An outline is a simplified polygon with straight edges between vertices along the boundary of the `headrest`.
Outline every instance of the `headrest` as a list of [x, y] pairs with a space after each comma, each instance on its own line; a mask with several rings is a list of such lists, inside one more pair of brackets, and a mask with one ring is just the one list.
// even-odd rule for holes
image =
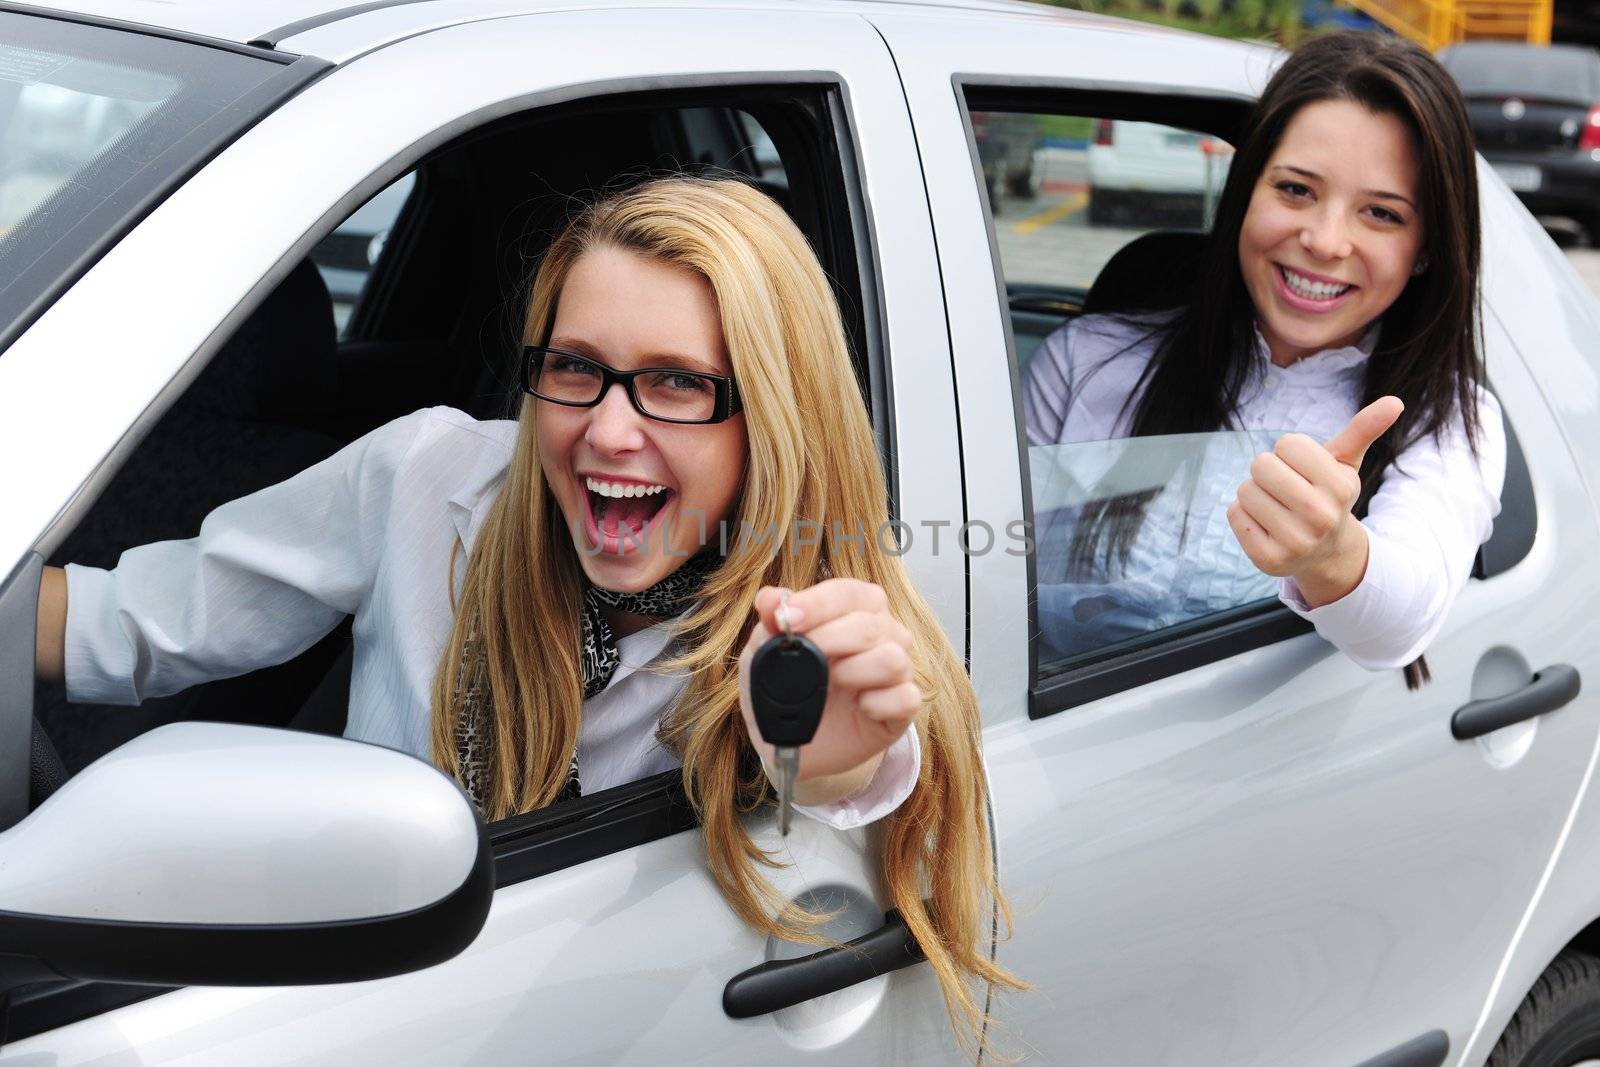
[[1163, 230], [1145, 233], [1118, 250], [1101, 269], [1084, 300], [1082, 313], [1165, 310], [1187, 303], [1192, 296], [1209, 234], [1200, 232]]
[[337, 335], [329, 292], [315, 264], [309, 258], [301, 262], [253, 312], [211, 360], [181, 402], [187, 408], [214, 416], [263, 419], [327, 412], [335, 404], [337, 384]]

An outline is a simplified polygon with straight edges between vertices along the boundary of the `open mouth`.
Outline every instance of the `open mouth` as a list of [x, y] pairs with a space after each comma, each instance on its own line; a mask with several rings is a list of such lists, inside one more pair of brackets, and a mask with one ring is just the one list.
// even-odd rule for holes
[[676, 493], [665, 485], [609, 481], [590, 476], [584, 479], [586, 502], [592, 535], [605, 551], [615, 552], [625, 550], [631, 542], [642, 544], [646, 533]]
[[1308, 310], [1326, 310], [1342, 302], [1359, 288], [1355, 285], [1321, 280], [1299, 273], [1279, 264], [1274, 264], [1280, 291], [1292, 305]]

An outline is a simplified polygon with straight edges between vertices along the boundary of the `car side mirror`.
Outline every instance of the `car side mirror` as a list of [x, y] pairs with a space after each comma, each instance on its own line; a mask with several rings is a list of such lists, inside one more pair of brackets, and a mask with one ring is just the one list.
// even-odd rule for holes
[[487, 915], [494, 887], [492, 853], [478, 815], [458, 785], [426, 763], [399, 752], [343, 739], [270, 728], [210, 723], [181, 723], [148, 732], [90, 765], [20, 823], [0, 835], [0, 958], [10, 957], [3, 985], [60, 977], [150, 984], [261, 985], [344, 982], [391, 976], [445, 961], [472, 943]]

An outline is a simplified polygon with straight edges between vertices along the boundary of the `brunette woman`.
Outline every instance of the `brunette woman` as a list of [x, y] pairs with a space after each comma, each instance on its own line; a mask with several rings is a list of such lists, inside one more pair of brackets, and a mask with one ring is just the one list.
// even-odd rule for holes
[[1069, 647], [1102, 615], [1101, 641], [1237, 605], [1251, 578], [1216, 548], [1230, 531], [1255, 573], [1277, 579], [1273, 592], [1357, 662], [1373, 669], [1404, 666], [1412, 686], [1427, 678], [1421, 654], [1437, 633], [1499, 508], [1506, 446], [1498, 403], [1486, 389], [1478, 342], [1479, 214], [1472, 135], [1463, 101], [1452, 79], [1426, 51], [1395, 37], [1343, 32], [1311, 40], [1271, 77], [1232, 163], [1191, 299], [1169, 312], [1081, 316], [1051, 336], [1032, 363], [1026, 385], [1027, 432], [1033, 445], [1230, 430], [1271, 434], [1241, 485], [1236, 468], [1197, 454], [1185, 467], [1187, 502], [1178, 515], [1152, 491], [1125, 493], [1085, 508], [1072, 535], [1070, 582], [1040, 590], [1043, 628]]

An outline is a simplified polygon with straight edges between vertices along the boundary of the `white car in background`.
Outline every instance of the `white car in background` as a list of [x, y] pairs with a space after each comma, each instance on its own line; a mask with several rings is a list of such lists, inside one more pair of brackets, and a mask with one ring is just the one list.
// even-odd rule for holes
[[1088, 146], [1089, 201], [1086, 214], [1093, 225], [1138, 224], [1156, 219], [1202, 229], [1208, 228], [1231, 161], [1231, 148], [1215, 137], [1148, 122], [1102, 119], [1095, 123], [1094, 137]]
[[[45, 562], [113, 563], [126, 546], [192, 534], [209, 507], [289, 474], [396, 416], [441, 403], [490, 419], [511, 410], [521, 302], [531, 266], [576, 197], [640, 169], [739, 170], [785, 205], [836, 285], [915, 581], [969, 665], [981, 708], [997, 871], [1015, 908], [1016, 934], [993, 951], [1035, 991], [993, 1000], [984, 1051], [1089, 1067], [1544, 1066], [1600, 1057], [1600, 698], [1579, 683], [1600, 676], [1600, 309], [1560, 253], [1491, 170], [1483, 174], [1484, 350], [1513, 440], [1503, 515], [1428, 657], [1435, 680], [1420, 690], [1348, 662], [1273, 598], [1055, 660], [1037, 638], [1047, 553], [1019, 551], [1005, 539], [1061, 491], [1047, 476], [1083, 457], [1021, 444], [1019, 338], [1055, 329], [1077, 312], [1081, 291], [1010, 297], [1040, 262], [1116, 235], [1032, 219], [1039, 243], [1001, 255], [969, 113], [1001, 111], [1112, 122], [1096, 189], [1132, 191], [1146, 158], [1150, 194], [1206, 189], [1195, 142], [1139, 146], [1135, 118], [1234, 143], [1278, 54], [1263, 48], [1005, 0], [747, 0], [737, 7], [495, 0], [337, 4], [329, 0], [66, 0], [68, 10], [0, 8], [0, 85], [38, 85], [39, 111], [11, 126], [79, 153], [11, 176], [33, 196], [0, 245], [0, 934], [0, 1066], [669, 1063], [796, 1065], [971, 1063], [953, 1041], [937, 984], [881, 891], [871, 830], [837, 833], [803, 819], [781, 840], [770, 810], [749, 815], [752, 833], [787, 862], [770, 873], [781, 896], [830, 909], [834, 949], [767, 941], [738, 920], [718, 893], [674, 772], [483, 827], [455, 784], [411, 757], [339, 738], [352, 660], [351, 634], [340, 628], [287, 664], [125, 709], [73, 704], [32, 675], [38, 573]], [[336, 334], [328, 289], [309, 256], [364, 204], [408, 174], [416, 177], [373, 256], [345, 337]], [[90, 113], [60, 93], [139, 102], [143, 117], [86, 148], [47, 118]], [[1138, 439], [1147, 458], [1190, 453], [1188, 437]]]

